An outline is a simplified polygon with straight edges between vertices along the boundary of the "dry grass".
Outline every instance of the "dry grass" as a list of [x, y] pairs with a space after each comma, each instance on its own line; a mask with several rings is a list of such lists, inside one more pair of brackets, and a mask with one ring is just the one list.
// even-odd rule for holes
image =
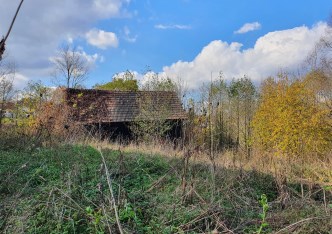
[[[215, 153], [215, 166], [222, 167], [228, 169], [239, 169], [248, 171], [252, 171], [252, 170], [275, 176], [284, 176], [293, 182], [298, 182], [310, 185], [318, 184], [322, 186], [332, 186], [332, 153], [319, 158], [317, 156], [308, 157], [304, 160], [294, 158], [290, 159], [285, 157], [279, 157], [271, 153], [267, 153], [259, 151], [254, 151], [250, 158], [246, 158], [245, 153], [241, 151], [235, 152], [230, 150], [222, 152]], [[120, 150], [124, 152], [136, 152], [153, 155], [161, 155], [170, 158], [183, 158], [186, 151], [191, 149], [176, 147], [174, 147], [174, 144], [166, 142], [156, 142], [136, 144], [132, 142], [126, 145], [115, 142], [103, 141], [90, 141], [89, 144], [115, 150]], [[211, 164], [209, 153], [205, 151], [198, 151], [192, 150], [192, 158], [196, 163]]]

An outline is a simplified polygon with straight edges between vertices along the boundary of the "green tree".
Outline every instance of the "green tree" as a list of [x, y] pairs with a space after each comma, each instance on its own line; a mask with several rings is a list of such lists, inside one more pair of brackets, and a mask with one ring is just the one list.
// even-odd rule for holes
[[217, 132], [222, 133], [219, 137], [224, 137], [223, 143], [225, 148], [236, 147], [236, 149], [243, 148], [249, 157], [250, 153], [249, 140], [251, 136], [251, 129], [250, 125], [256, 104], [256, 89], [252, 82], [248, 77], [245, 76], [239, 79], [233, 79], [228, 86], [223, 80], [215, 81], [212, 87], [215, 90], [212, 92], [214, 97], [217, 101], [217, 116], [216, 120], [218, 129]]
[[94, 86], [95, 89], [108, 90], [130, 91], [137, 91], [138, 89], [138, 84], [136, 79], [134, 79], [134, 74], [129, 71], [124, 72], [126, 73], [116, 75], [114, 76], [112, 81], [104, 84], [98, 85], [98, 84]]
[[256, 89], [252, 82], [247, 76], [239, 79], [233, 79], [228, 85], [224, 80], [224, 79], [221, 73], [219, 78], [208, 85], [205, 85], [201, 90], [202, 94], [201, 99], [202, 107], [205, 111], [210, 122], [210, 126], [208, 132], [212, 133], [213, 137], [206, 137], [205, 142], [209, 144], [212, 139], [217, 150], [221, 150], [234, 147], [244, 149], [247, 155], [250, 156], [250, 140], [252, 132], [251, 129], [251, 122], [256, 107], [257, 97]]
[[167, 132], [172, 129], [172, 124], [168, 121], [168, 117], [170, 112], [170, 106], [172, 103], [168, 100], [164, 100], [165, 96], [161, 96], [156, 92], [146, 92], [140, 96], [139, 101], [139, 105], [140, 111], [134, 122], [130, 127], [137, 139], [146, 142], [152, 142], [160, 138], [167, 136]]
[[235, 132], [235, 136], [236, 142], [235, 140], [236, 146], [236, 148], [238, 148], [240, 144], [240, 104], [241, 92], [240, 87], [241, 89], [241, 84], [240, 80], [236, 80], [234, 78], [231, 82], [228, 91], [229, 89], [229, 97], [232, 104], [235, 108], [233, 120]]
[[150, 71], [149, 71], [145, 74], [146, 78], [146, 79], [141, 88], [141, 90], [148, 91], [177, 91], [176, 85], [169, 77], [161, 76], [157, 73]]

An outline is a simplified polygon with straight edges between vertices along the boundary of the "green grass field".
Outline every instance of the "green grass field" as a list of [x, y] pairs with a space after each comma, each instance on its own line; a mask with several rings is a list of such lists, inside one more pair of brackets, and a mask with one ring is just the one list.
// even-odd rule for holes
[[[160, 155], [151, 155], [133, 152], [125, 153], [104, 148], [103, 152], [109, 173], [120, 225], [124, 233], [208, 233], [217, 230], [222, 233], [332, 233], [331, 208], [325, 208], [319, 191], [310, 198], [299, 198], [299, 185], [290, 185], [291, 197], [286, 208], [282, 208], [278, 199], [278, 191], [272, 176], [266, 175], [253, 171], [246, 171], [216, 168], [215, 192], [212, 187], [209, 165], [190, 163], [184, 172], [184, 162], [179, 159], [166, 158]], [[29, 150], [0, 150], [0, 233], [120, 233], [116, 219], [114, 206], [107, 181], [107, 175], [100, 152], [90, 146], [68, 145], [54, 148], [40, 148]], [[263, 215], [260, 199], [264, 193], [267, 198], [268, 210]], [[266, 216], [265, 223], [262, 216]]]

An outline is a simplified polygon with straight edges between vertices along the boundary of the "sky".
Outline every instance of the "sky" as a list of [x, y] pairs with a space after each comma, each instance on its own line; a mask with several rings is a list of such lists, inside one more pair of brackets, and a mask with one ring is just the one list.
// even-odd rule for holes
[[[134, 73], [142, 83], [147, 78], [142, 75], [150, 70], [175, 80], [181, 79], [189, 89], [195, 90], [212, 79], [216, 79], [221, 71], [226, 80], [247, 76], [257, 83], [281, 70], [293, 72], [301, 68], [304, 60], [316, 43], [326, 31], [326, 23], [332, 11], [332, 1], [328, 0], [277, 0], [160, 0], [25, 0], [18, 16], [11, 34], [7, 41], [8, 58], [16, 62], [17, 69], [15, 85], [19, 89], [24, 87], [29, 80], [40, 80], [47, 85], [52, 86], [52, 72], [54, 68], [52, 61], [61, 45], [68, 43], [76, 47], [81, 55], [86, 58], [91, 67], [85, 86], [90, 89], [93, 85], [111, 81], [115, 74], [128, 70]], [[20, 0], [0, 0], [0, 34], [5, 35]]]

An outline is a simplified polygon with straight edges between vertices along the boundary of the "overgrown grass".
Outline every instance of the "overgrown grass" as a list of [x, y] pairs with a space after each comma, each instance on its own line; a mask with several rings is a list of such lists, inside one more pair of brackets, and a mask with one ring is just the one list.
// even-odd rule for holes
[[[216, 191], [212, 192], [210, 166], [205, 163], [190, 161], [185, 171], [183, 159], [133, 152], [123, 152], [104, 148], [103, 152], [110, 175], [120, 222], [125, 233], [205, 233], [216, 231], [227, 233], [253, 233], [258, 231], [261, 225], [262, 208], [259, 202], [262, 194], [266, 195], [269, 207], [265, 221], [268, 225], [259, 233], [281, 232], [278, 233], [332, 233], [331, 207], [326, 210], [321, 199], [303, 198], [296, 196], [299, 185], [291, 185], [290, 189], [295, 195], [290, 197], [286, 207], [282, 208], [279, 201], [278, 190], [273, 177], [256, 171], [249, 171], [219, 167], [216, 170]], [[110, 233], [117, 233], [119, 229], [116, 220], [105, 171], [99, 152], [91, 146], [67, 145], [54, 148], [32, 148], [28, 150], [2, 149], [0, 153], [0, 232], [5, 233]]]

